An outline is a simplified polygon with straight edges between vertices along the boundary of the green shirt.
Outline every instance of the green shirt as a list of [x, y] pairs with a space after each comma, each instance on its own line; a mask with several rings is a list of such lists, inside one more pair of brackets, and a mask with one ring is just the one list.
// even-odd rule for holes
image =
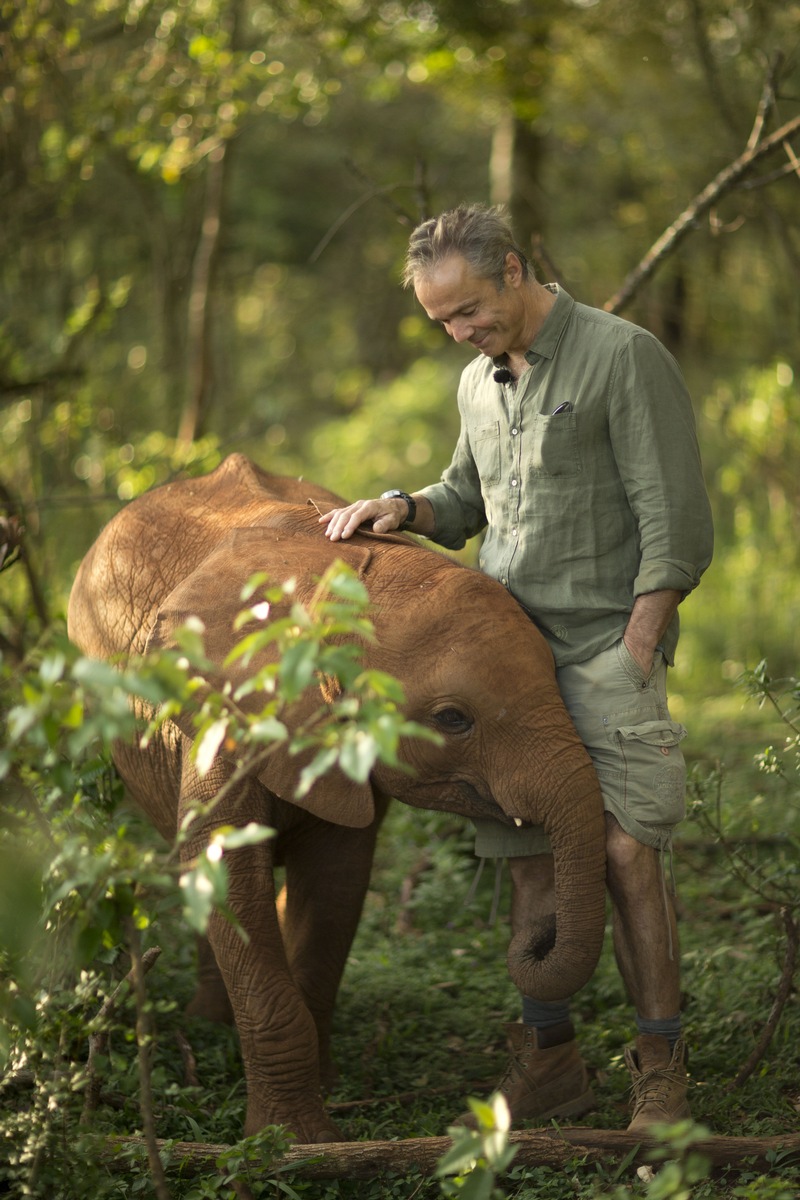
[[[482, 570], [506, 586], [545, 634], [558, 665], [583, 661], [609, 647], [622, 635], [636, 596], [665, 588], [687, 593], [695, 587], [711, 559], [713, 542], [711, 513], [702, 473], [691, 400], [676, 362], [652, 334], [622, 319], [575, 302], [565, 291], [552, 287], [558, 297], [526, 356], [529, 367], [515, 386], [494, 381], [495, 362], [481, 355], [463, 371], [458, 396], [462, 430], [451, 462], [439, 483], [423, 489], [436, 515], [434, 541], [454, 550], [485, 528], [479, 563]], [[676, 614], [662, 642], [667, 660], [672, 663], [679, 630]]]

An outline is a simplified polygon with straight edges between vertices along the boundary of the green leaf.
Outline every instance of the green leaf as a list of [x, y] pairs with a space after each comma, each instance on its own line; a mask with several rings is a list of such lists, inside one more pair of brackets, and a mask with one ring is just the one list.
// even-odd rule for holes
[[366, 782], [378, 756], [379, 748], [375, 738], [365, 731], [359, 729], [346, 738], [341, 748], [339, 756], [339, 763], [341, 768], [348, 777], [359, 783]]
[[491, 1200], [494, 1187], [495, 1176], [492, 1170], [479, 1166], [472, 1171], [461, 1189], [459, 1194], [460, 1200]]
[[193, 751], [196, 769], [201, 777], [207, 774], [213, 764], [220, 746], [228, 729], [230, 722], [229, 717], [220, 717], [204, 730], [198, 742], [195, 743]]
[[437, 1162], [436, 1175], [443, 1176], [468, 1171], [474, 1166], [481, 1154], [481, 1137], [479, 1133], [469, 1130], [463, 1126], [455, 1126], [448, 1129], [448, 1133], [453, 1139], [453, 1144]]
[[240, 593], [240, 598], [243, 603], [247, 603], [258, 589], [268, 582], [268, 576], [266, 572], [261, 571], [254, 574], [250, 577], [243, 587]]
[[289, 646], [282, 656], [279, 673], [280, 687], [285, 699], [292, 700], [298, 697], [308, 686], [313, 678], [317, 656], [317, 644], [312, 641], [298, 641]]
[[336, 763], [338, 755], [338, 749], [334, 747], [322, 750], [317, 754], [310, 764], [303, 768], [295, 793], [296, 799], [301, 799], [306, 796], [317, 779], [326, 773]]
[[370, 599], [366, 587], [353, 570], [337, 559], [326, 573], [324, 581], [329, 591], [333, 594], [347, 600], [364, 609], [369, 605]]
[[107, 662], [84, 657], [77, 659], [72, 668], [72, 675], [75, 680], [91, 691], [101, 693], [110, 691], [120, 686], [120, 672]]
[[200, 934], [205, 934], [210, 916], [216, 906], [223, 905], [227, 895], [227, 869], [222, 859], [216, 861], [203, 854], [192, 869], [181, 876], [179, 882], [183, 898], [183, 910], [185, 918], [191, 927]]
[[261, 718], [257, 718], [248, 724], [248, 734], [249, 740], [266, 743], [273, 742], [282, 742], [288, 739], [288, 731], [285, 725], [272, 715]]
[[253, 822], [249, 822], [245, 827], [224, 827], [214, 832], [211, 839], [219, 844], [226, 850], [233, 850], [243, 846], [257, 844], [276, 836], [276, 829]]
[[66, 661], [65, 657], [62, 653], [59, 652], [46, 656], [41, 665], [39, 673], [42, 680], [45, 684], [51, 685], [63, 678], [66, 665]]

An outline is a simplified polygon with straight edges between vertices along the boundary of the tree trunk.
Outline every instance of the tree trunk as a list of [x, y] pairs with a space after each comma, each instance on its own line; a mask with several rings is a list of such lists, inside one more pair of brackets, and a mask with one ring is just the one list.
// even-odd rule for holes
[[202, 434], [213, 382], [213, 365], [211, 349], [211, 330], [214, 268], [221, 234], [226, 155], [226, 144], [222, 143], [209, 155], [205, 204], [199, 238], [193, 262], [188, 309], [186, 356], [187, 368], [187, 395], [180, 419], [177, 437], [179, 449], [185, 450], [194, 439]]
[[510, 108], [495, 126], [490, 163], [490, 194], [492, 204], [503, 204], [508, 208], [513, 228], [520, 247], [533, 262], [535, 255], [535, 248], [545, 237], [545, 208], [540, 182], [545, 149], [543, 139], [528, 120], [519, 119]]

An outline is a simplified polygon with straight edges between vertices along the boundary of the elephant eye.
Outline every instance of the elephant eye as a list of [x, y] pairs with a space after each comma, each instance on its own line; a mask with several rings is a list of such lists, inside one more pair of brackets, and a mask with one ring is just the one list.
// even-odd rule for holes
[[447, 707], [433, 713], [433, 722], [443, 733], [456, 734], [468, 732], [472, 728], [473, 722], [471, 718], [460, 709], [453, 707]]

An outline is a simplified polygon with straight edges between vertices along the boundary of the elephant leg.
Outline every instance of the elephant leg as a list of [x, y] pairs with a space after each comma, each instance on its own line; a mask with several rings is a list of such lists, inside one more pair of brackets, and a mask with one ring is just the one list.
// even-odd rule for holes
[[[239, 1037], [247, 1086], [247, 1111], [244, 1131], [247, 1136], [270, 1124], [285, 1124], [302, 1144], [344, 1139], [325, 1112], [320, 1087], [316, 1023], [291, 973], [282, 942], [275, 905], [272, 842], [267, 842], [226, 852], [225, 859], [228, 869], [228, 906], [248, 936], [246, 942], [231, 922], [215, 911], [208, 924], [208, 939], [229, 997]], [[201, 852], [212, 830], [222, 824], [242, 824], [254, 820], [269, 825], [269, 793], [253, 780], [234, 795], [230, 795], [211, 814], [195, 820], [181, 857], [188, 862]], [[200, 781], [187, 755], [184, 765], [182, 804], [184, 811], [194, 802], [217, 791], [229, 772], [217, 765]]]
[[223, 1024], [232, 1024], [234, 1020], [233, 1011], [226, 987], [210, 943], [206, 937], [197, 936], [197, 945], [198, 969], [197, 976], [197, 986], [194, 996], [184, 1009], [188, 1017], [200, 1017], [206, 1020]]
[[359, 829], [347, 828], [316, 820], [309, 820], [284, 840], [282, 849], [287, 879], [280, 903], [283, 938], [291, 973], [316, 1024], [319, 1044], [320, 1073], [323, 1090], [330, 1090], [336, 1082], [337, 1074], [331, 1051], [331, 1031], [335, 1001], [352, 943], [356, 933], [369, 883], [377, 833], [386, 806], [382, 805], [380, 814], [370, 827]]

